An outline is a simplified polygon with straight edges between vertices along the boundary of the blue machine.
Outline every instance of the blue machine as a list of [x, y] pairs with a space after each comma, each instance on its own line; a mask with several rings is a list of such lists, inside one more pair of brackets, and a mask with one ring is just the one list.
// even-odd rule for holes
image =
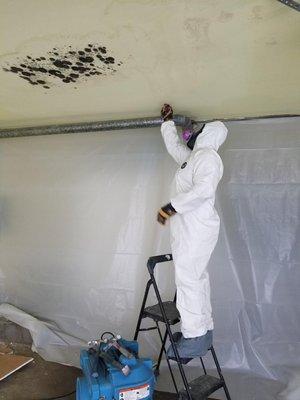
[[89, 350], [81, 350], [80, 363], [84, 376], [77, 379], [76, 400], [152, 400], [154, 391], [155, 379], [152, 360], [138, 357], [138, 343], [135, 341], [127, 341], [119, 337], [112, 336], [110, 340], [91, 341]]

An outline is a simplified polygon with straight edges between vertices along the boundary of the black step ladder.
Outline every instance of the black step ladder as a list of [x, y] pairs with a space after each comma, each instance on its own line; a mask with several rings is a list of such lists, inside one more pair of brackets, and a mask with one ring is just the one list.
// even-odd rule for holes
[[[147, 266], [150, 275], [150, 279], [147, 283], [134, 337], [134, 341], [138, 339], [139, 332], [153, 330], [157, 330], [162, 344], [155, 370], [156, 377], [159, 373], [159, 370], [163, 354], [165, 354], [167, 363], [178, 398], [182, 400], [206, 400], [209, 395], [222, 388], [225, 392], [227, 400], [232, 400], [227, 387], [215, 352], [213, 346], [209, 349], [215, 363], [219, 378], [208, 375], [203, 360], [201, 356], [200, 359], [204, 374], [190, 382], [187, 381], [184, 369], [180, 359], [178, 353], [171, 329], [171, 325], [174, 325], [180, 321], [180, 316], [176, 306], [176, 293], [173, 301], [162, 301], [154, 275], [154, 271], [156, 264], [164, 262], [172, 261], [172, 254], [153, 256], [148, 259]], [[171, 343], [179, 370], [184, 386], [183, 388], [179, 390], [176, 382], [169, 358], [168, 358], [165, 345], [168, 337]], [[146, 307], [149, 290], [153, 286], [158, 302], [156, 305]], [[147, 328], [141, 328], [143, 318], [150, 318], [155, 322], [155, 326]], [[163, 334], [158, 322], [165, 323], [165, 331]]]

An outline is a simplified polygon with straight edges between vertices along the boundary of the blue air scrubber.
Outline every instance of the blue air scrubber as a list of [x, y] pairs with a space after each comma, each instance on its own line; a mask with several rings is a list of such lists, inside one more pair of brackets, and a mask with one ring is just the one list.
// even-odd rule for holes
[[80, 362], [84, 376], [77, 379], [76, 400], [152, 400], [154, 391], [155, 379], [152, 360], [138, 357], [138, 343], [135, 341], [127, 341], [111, 334], [111, 338], [89, 342], [90, 349], [81, 351]]

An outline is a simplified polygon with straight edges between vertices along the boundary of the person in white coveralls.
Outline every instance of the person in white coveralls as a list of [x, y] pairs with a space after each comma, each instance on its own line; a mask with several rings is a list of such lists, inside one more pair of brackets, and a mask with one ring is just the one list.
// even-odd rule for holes
[[[158, 212], [157, 219], [163, 226], [170, 217], [171, 246], [175, 268], [175, 279], [177, 291], [177, 297], [176, 304], [181, 317], [181, 332], [174, 335], [179, 356], [183, 362], [187, 362], [196, 357], [204, 356], [212, 344], [213, 323], [210, 296], [210, 284], [207, 266], [218, 239], [220, 220], [214, 205], [217, 186], [223, 175], [223, 163], [217, 152], [226, 139], [228, 129], [222, 122], [218, 121], [205, 124], [199, 132], [183, 131], [183, 140], [179, 137], [173, 118], [173, 111], [171, 105], [165, 104], [161, 111], [163, 122], [161, 126], [161, 131], [167, 150], [179, 166], [175, 176], [174, 189], [174, 194], [167, 205], [163, 206]], [[171, 346], [168, 350], [168, 357], [174, 358], [174, 352]]]

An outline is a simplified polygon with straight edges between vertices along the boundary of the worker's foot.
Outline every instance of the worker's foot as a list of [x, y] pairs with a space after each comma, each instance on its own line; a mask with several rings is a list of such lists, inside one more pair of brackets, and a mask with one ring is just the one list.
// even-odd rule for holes
[[[181, 332], [177, 332], [172, 335], [175, 342], [176, 343], [182, 338], [182, 334]], [[192, 358], [181, 358], [180, 360], [182, 364], [186, 364], [192, 360]], [[174, 353], [173, 352], [173, 356], [169, 356], [168, 354], [168, 358], [174, 361], [177, 361]], [[172, 349], [172, 346], [170, 346], [167, 351], [167, 355], [168, 353], [169, 355], [170, 349]]]
[[[198, 337], [192, 338], [184, 338], [182, 334], [178, 332], [173, 335], [177, 350], [182, 363], [185, 364], [192, 360], [194, 358], [199, 357], [203, 357], [207, 352], [212, 345], [213, 333], [212, 329], [204, 335]], [[167, 351], [168, 358], [173, 360], [177, 360], [176, 359], [172, 346], [170, 346]]]

